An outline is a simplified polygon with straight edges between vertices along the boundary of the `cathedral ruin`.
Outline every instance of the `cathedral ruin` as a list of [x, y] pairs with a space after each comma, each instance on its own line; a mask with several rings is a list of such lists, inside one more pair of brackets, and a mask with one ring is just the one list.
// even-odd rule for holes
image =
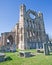
[[[16, 46], [18, 49], [24, 50], [24, 49], [33, 49], [33, 48], [37, 48], [38, 45], [38, 48], [43, 48], [43, 43], [48, 41], [48, 38], [46, 32], [45, 32], [44, 19], [43, 19], [43, 13], [40, 12], [37, 12], [29, 9], [29, 10], [26, 10], [26, 6], [23, 4], [20, 6], [20, 16], [19, 16], [19, 21], [12, 30], [11, 32], [4, 32], [4, 33], [1, 33], [1, 37], [0, 37], [0, 46], [5, 46], [10, 44], [10, 47], [12, 44], [16, 44]], [[31, 17], [31, 15], [34, 15]], [[34, 17], [33, 16], [34, 16]], [[32, 17], [33, 17], [33, 18]]]

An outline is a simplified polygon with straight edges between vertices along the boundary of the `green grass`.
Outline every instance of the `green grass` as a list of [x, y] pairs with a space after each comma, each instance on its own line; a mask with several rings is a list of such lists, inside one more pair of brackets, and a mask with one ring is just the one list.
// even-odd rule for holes
[[27, 58], [23, 58], [19, 57], [19, 51], [18, 53], [19, 49], [17, 52], [13, 53], [11, 52], [5, 53], [7, 57], [10, 57], [11, 59], [10, 61], [10, 59], [6, 61], [2, 62], [0, 62], [0, 65], [52, 65], [52, 55], [51, 54], [47, 56], [46, 56], [42, 53], [38, 54], [37, 55], [36, 50], [32, 49], [34, 50], [27, 50], [25, 51], [29, 51], [36, 54], [35, 55], [35, 56]]

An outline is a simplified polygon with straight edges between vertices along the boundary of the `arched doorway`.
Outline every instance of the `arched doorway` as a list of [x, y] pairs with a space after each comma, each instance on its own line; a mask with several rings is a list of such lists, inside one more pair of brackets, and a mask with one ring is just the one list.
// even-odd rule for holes
[[7, 38], [7, 45], [12, 45], [13, 43], [13, 39], [12, 35], [9, 35]]

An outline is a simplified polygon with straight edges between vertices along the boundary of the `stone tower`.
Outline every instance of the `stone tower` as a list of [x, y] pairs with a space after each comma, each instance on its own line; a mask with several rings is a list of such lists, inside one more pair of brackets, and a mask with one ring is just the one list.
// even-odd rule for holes
[[19, 25], [19, 49], [25, 49], [26, 47], [25, 43], [26, 45], [26, 40], [25, 37], [26, 39], [25, 34], [26, 36], [25, 29], [25, 25], [24, 27], [25, 21], [26, 11], [26, 7], [23, 3], [20, 7], [20, 12]]

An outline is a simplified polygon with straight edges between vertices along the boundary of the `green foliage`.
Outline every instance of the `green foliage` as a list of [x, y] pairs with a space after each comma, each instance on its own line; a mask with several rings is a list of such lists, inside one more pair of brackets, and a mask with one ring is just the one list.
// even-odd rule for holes
[[[25, 51], [29, 51], [33, 53], [34, 55], [35, 53], [35, 56], [27, 58], [25, 58], [19, 57], [19, 51], [18, 53], [19, 49], [18, 51], [13, 53], [13, 52], [4, 53], [6, 54], [6, 57], [8, 57], [6, 61], [2, 62], [0, 62], [0, 65], [52, 65], [52, 55], [51, 54], [47, 56], [46, 56], [42, 53], [37, 53], [36, 50], [32, 49], [34, 50], [27, 50]], [[11, 59], [13, 60], [10, 60]]]

